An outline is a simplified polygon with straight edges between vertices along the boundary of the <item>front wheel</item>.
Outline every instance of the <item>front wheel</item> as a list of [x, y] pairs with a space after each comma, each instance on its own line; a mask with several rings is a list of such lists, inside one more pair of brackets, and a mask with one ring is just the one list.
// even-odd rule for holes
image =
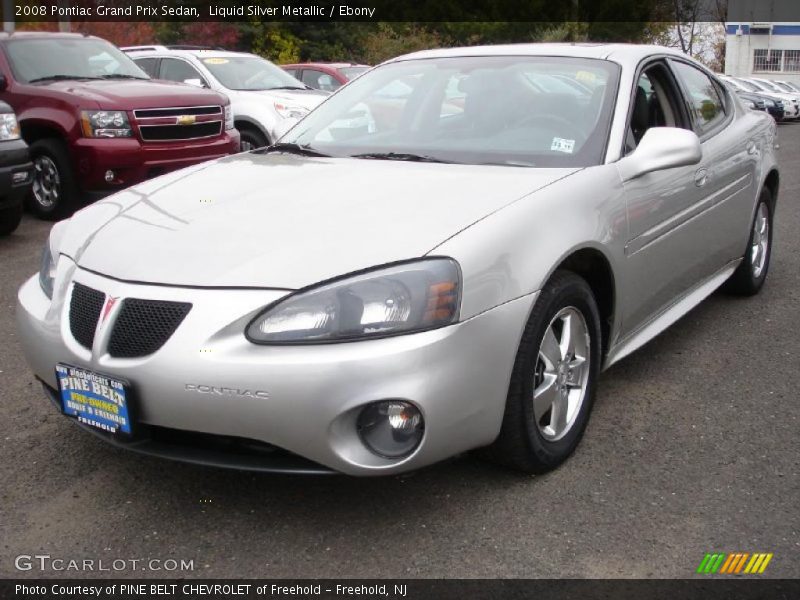
[[242, 128], [240, 131], [240, 152], [246, 152], [267, 146], [268, 144], [265, 136], [258, 132], [250, 128]]
[[490, 456], [504, 464], [531, 473], [540, 473], [552, 470], [568, 458], [578, 444], [588, 421], [601, 360], [601, 342], [600, 317], [592, 291], [584, 279], [569, 271], [557, 271], [540, 293], [523, 334], [512, 374], [501, 433], [489, 450]]
[[30, 155], [34, 166], [33, 179], [29, 199], [29, 207], [39, 218], [47, 220], [56, 220], [70, 216], [76, 207], [78, 196], [78, 189], [72, 169], [66, 147], [62, 141], [53, 138], [37, 140], [30, 145]]
[[772, 205], [772, 197], [770, 191], [765, 188], [761, 192], [750, 231], [746, 252], [742, 261], [725, 285], [725, 291], [736, 295], [749, 296], [757, 294], [762, 287], [767, 277], [771, 256], [773, 224]]

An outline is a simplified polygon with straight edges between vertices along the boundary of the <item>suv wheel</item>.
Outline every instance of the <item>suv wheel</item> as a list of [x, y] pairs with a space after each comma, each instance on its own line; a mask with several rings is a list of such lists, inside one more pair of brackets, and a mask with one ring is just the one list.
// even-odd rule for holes
[[265, 137], [259, 132], [251, 128], [240, 128], [240, 134], [241, 138], [240, 147], [240, 152], [246, 152], [267, 146], [268, 143]]
[[33, 212], [39, 217], [46, 220], [56, 220], [69, 216], [74, 209], [78, 194], [76, 185], [65, 146], [59, 139], [42, 139], [31, 144], [30, 149], [31, 158], [34, 166], [34, 171], [29, 200], [29, 205]]

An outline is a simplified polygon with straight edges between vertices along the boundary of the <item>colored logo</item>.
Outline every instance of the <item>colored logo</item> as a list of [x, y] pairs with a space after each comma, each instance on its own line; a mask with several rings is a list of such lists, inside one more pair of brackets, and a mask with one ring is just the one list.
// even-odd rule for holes
[[176, 122], [177, 125], [190, 125], [196, 123], [196, 117], [193, 115], [182, 115], [177, 117]]
[[734, 553], [706, 553], [695, 573], [704, 574], [763, 574], [767, 566], [773, 557], [773, 553], [755, 553], [738, 552]]
[[100, 321], [102, 323], [104, 323], [109, 315], [113, 307], [117, 301], [118, 297], [107, 296], [107, 299], [103, 311]]

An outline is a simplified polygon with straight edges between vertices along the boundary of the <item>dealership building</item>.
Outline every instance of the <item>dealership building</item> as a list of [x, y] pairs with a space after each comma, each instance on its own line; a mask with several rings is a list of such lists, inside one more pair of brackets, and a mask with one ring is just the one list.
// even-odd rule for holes
[[725, 74], [735, 76], [754, 76], [768, 79], [785, 80], [800, 84], [800, 23], [735, 23], [727, 22], [726, 30]]

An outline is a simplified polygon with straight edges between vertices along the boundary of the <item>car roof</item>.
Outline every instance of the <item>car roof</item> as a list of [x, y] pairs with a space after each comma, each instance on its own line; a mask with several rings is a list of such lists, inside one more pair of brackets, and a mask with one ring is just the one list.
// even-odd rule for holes
[[165, 55], [188, 56], [194, 56], [200, 58], [218, 58], [244, 56], [257, 56], [251, 53], [214, 49], [193, 49], [171, 48], [164, 46], [153, 45], [155, 46], [122, 47], [122, 50], [131, 55]]
[[281, 67], [300, 68], [307, 68], [324, 67], [336, 69], [352, 67], [364, 67], [369, 68], [370, 66], [365, 64], [344, 62], [308, 62], [304, 63], [293, 63], [280, 65]]
[[91, 39], [103, 39], [96, 36], [78, 33], [56, 32], [34, 31], [16, 31], [14, 32], [0, 32], [0, 41], [6, 41], [16, 39], [78, 39], [82, 38]]
[[663, 54], [686, 57], [682, 52], [663, 46], [607, 43], [526, 43], [524, 44], [513, 44], [451, 48], [419, 51], [398, 57], [386, 62], [435, 58], [478, 56], [553, 56], [576, 57], [610, 60], [623, 64], [636, 64], [647, 56]]

